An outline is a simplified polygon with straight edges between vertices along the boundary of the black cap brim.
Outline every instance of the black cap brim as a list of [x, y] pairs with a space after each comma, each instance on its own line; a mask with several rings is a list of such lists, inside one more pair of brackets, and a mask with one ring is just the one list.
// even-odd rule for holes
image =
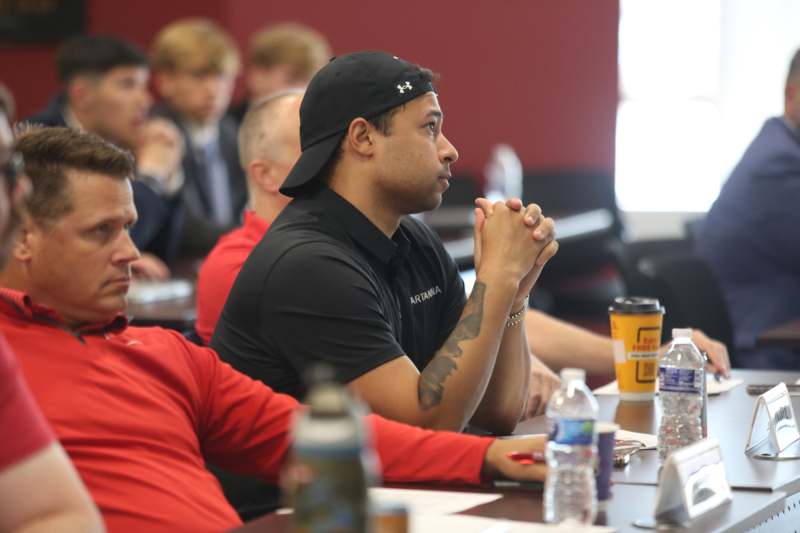
[[293, 198], [310, 183], [315, 180], [324, 169], [339, 147], [346, 132], [342, 131], [314, 144], [303, 150], [300, 157], [292, 168], [280, 189], [280, 193]]

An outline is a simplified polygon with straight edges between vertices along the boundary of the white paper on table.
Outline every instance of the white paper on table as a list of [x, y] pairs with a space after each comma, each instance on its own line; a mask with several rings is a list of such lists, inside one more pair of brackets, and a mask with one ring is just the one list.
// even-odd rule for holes
[[[712, 396], [731, 390], [743, 383], [742, 379], [731, 378], [717, 381], [712, 374], [707, 374], [706, 379], [708, 394]], [[619, 390], [617, 381], [615, 380], [603, 386], [599, 387], [593, 391], [593, 395], [619, 395]], [[658, 385], [656, 382], [656, 394], [658, 391]]]
[[136, 280], [131, 283], [127, 297], [128, 302], [134, 304], [144, 304], [162, 301], [186, 298], [192, 295], [194, 291], [194, 284], [186, 279], [176, 279], [161, 281], [150, 281]]
[[373, 503], [380, 504], [384, 503], [389, 504], [402, 503], [407, 507], [409, 514], [445, 515], [460, 512], [501, 498], [502, 494], [488, 493], [455, 492], [447, 491], [382, 488], [372, 488], [368, 490]]
[[636, 432], [620, 429], [615, 432], [615, 440], [631, 440], [641, 442], [644, 446], [642, 449], [653, 449], [657, 448], [658, 439], [656, 435]]
[[462, 515], [422, 515], [411, 515], [410, 526], [410, 533], [437, 533], [455, 531], [462, 533], [577, 533], [611, 533], [617, 530], [613, 528], [594, 526], [576, 526], [552, 525], [537, 523], [494, 519]]

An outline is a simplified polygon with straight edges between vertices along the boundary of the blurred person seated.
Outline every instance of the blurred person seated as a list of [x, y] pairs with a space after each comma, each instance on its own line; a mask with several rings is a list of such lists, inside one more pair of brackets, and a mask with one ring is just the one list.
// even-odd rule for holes
[[253, 35], [250, 40], [249, 58], [245, 76], [247, 98], [231, 107], [228, 112], [240, 125], [248, 109], [265, 97], [283, 90], [304, 87], [318, 70], [330, 60], [332, 54], [329, 43], [321, 34], [309, 27], [295, 23], [280, 23], [265, 27]]
[[784, 89], [784, 112], [782, 116], [769, 118], [744, 153], [726, 182], [704, 221], [697, 244], [697, 252], [709, 263], [725, 295], [734, 328], [734, 339], [739, 363], [748, 368], [797, 369], [800, 365], [797, 353], [788, 349], [756, 347], [756, 338], [765, 330], [800, 317], [800, 245], [795, 232], [800, 225], [800, 212], [796, 207], [800, 199], [800, 49], [791, 60]]
[[[30, 129], [18, 137], [18, 150], [23, 154], [26, 172], [34, 186], [7, 266], [0, 273], [0, 327], [20, 357], [20, 364], [31, 390], [95, 500], [110, 531], [217, 532], [235, 527], [241, 522], [205, 464], [211, 462], [237, 473], [255, 475], [275, 483], [289, 451], [291, 422], [299, 404], [290, 397], [278, 393], [223, 364], [212, 350], [195, 346], [178, 333], [158, 328], [130, 328], [124, 315], [131, 263], [140, 255], [127, 232], [137, 219], [130, 186], [134, 168], [129, 154], [94, 135], [63, 128]], [[475, 484], [497, 476], [541, 480], [547, 471], [543, 465], [521, 465], [506, 457], [510, 451], [543, 451], [544, 436], [504, 440], [424, 430], [373, 416], [368, 418], [385, 481]]]
[[63, 88], [42, 111], [28, 118], [26, 122], [48, 126], [66, 126], [95, 133], [124, 148], [131, 150], [136, 157], [137, 171], [133, 184], [134, 198], [141, 220], [131, 232], [138, 247], [146, 252], [133, 266], [136, 276], [148, 279], [166, 279], [169, 275], [168, 265], [175, 259], [179, 242], [182, 220], [178, 193], [183, 181], [180, 165], [183, 148], [177, 129], [166, 120], [147, 117], [152, 101], [147, 87], [149, 71], [147, 56], [133, 44], [110, 36], [91, 35], [76, 37], [64, 43], [58, 51], [56, 63]]
[[208, 253], [221, 235], [239, 224], [247, 199], [245, 177], [238, 158], [236, 121], [224, 115], [230, 103], [236, 76], [239, 70], [239, 54], [231, 36], [209, 19], [182, 19], [168, 25], [158, 33], [152, 47], [152, 61], [155, 85], [163, 100], [155, 109], [156, 115], [168, 118], [178, 127], [186, 145], [186, 151], [182, 162], [185, 179], [182, 196], [186, 217], [182, 251], [187, 255], [202, 257]]
[[287, 90], [262, 99], [248, 111], [239, 131], [239, 147], [241, 164], [246, 171], [250, 209], [244, 211], [244, 224], [223, 236], [202, 263], [197, 280], [196, 298], [197, 318], [195, 326], [197, 334], [205, 344], [209, 343], [232, 285], [247, 257], [266, 232], [272, 222], [291, 199], [280, 193], [279, 189], [300, 154], [299, 129], [299, 109], [303, 94], [303, 90]]
[[[0, 334], [0, 427], [4, 428], [4, 438], [0, 443], [0, 531], [33, 533], [55, 531], [68, 533], [99, 532], [104, 530], [99, 514], [76, 472], [35, 403], [16, 360], [4, 337]], [[26, 177], [20, 174], [23, 159], [13, 150], [10, 122], [13, 116], [13, 104], [7, 88], [0, 83], [0, 269], [4, 266], [15, 237], [19, 216], [13, 212], [15, 206], [30, 192], [30, 185]]]

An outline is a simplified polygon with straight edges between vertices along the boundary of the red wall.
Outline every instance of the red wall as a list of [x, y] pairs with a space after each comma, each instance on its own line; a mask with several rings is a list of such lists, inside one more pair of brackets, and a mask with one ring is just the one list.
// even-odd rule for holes
[[[384, 49], [440, 72], [440, 101], [446, 114], [445, 131], [462, 154], [454, 172], [480, 175], [493, 142], [508, 142], [517, 149], [526, 168], [588, 168], [612, 171], [617, 93], [617, 64], [618, 0], [506, 0], [493, 2], [448, 0], [436, 2], [416, 0], [368, 3], [358, 0], [271, 2], [251, 0], [196, 0], [119, 2], [103, 0], [88, 0], [87, 29], [120, 35], [146, 47], [160, 27], [171, 20], [190, 15], [210, 16], [224, 25], [244, 47], [251, 32], [268, 23], [293, 20], [308, 24], [328, 36], [336, 53], [373, 48]], [[9, 85], [17, 98], [20, 116], [26, 116], [42, 106], [57, 86], [52, 62], [55, 46], [0, 48], [0, 80]]]

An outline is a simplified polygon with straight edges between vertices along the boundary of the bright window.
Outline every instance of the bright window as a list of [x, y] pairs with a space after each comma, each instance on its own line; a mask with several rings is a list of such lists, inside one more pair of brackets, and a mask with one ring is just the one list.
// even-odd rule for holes
[[624, 211], [706, 211], [715, 199], [722, 183], [766, 118], [782, 113], [783, 85], [789, 60], [800, 44], [797, 28], [800, 21], [800, 3], [793, 0], [646, 0], [622, 0], [619, 39], [620, 102], [618, 112], [616, 146], [616, 186], [618, 203]]

